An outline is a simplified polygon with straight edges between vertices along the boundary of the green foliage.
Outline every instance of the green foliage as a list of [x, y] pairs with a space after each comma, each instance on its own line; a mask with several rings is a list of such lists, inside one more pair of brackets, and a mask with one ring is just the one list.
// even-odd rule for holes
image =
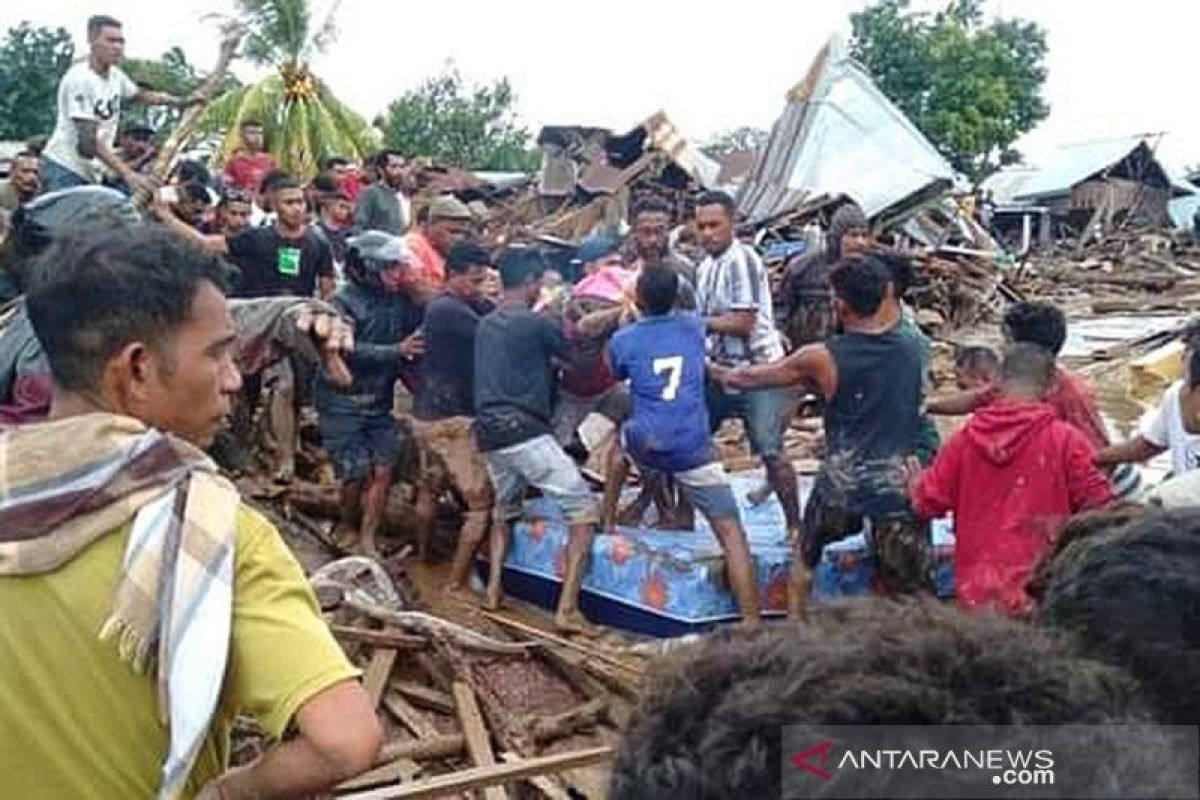
[[74, 48], [70, 34], [63, 28], [34, 27], [27, 21], [8, 30], [0, 47], [0, 139], [25, 140], [38, 135], [49, 136], [55, 124], [57, 84], [72, 63]]
[[410, 156], [427, 156], [440, 163], [467, 169], [510, 171], [534, 171], [539, 163], [539, 155], [532, 147], [528, 131], [517, 123], [514, 112], [516, 97], [507, 78], [502, 78], [489, 85], [468, 86], [452, 63], [441, 74], [428, 79], [417, 89], [410, 91], [391, 103], [382, 119], [377, 123], [383, 132], [385, 144]]
[[[157, 59], [126, 59], [121, 68], [141, 87], [155, 91], [167, 92], [178, 97], [185, 97], [197, 89], [204, 78], [188, 60], [181, 48], [174, 46]], [[183, 111], [172, 106], [150, 106], [135, 104], [125, 110], [124, 117], [127, 121], [147, 124], [164, 136], [177, 123]], [[228, 72], [217, 91], [217, 95], [238, 88], [241, 83]]]
[[977, 180], [994, 170], [1007, 147], [1048, 115], [1049, 109], [1040, 92], [1046, 76], [1044, 61], [1047, 49], [1044, 31], [1034, 23], [1016, 19], [998, 19], [985, 23], [979, 0], [954, 0], [946, 11], [935, 14], [911, 12], [908, 0], [880, 0], [852, 17], [852, 55], [866, 67], [884, 94], [900, 108], [956, 168]]
[[769, 132], [758, 128], [744, 126], [720, 133], [714, 136], [701, 147], [702, 152], [711, 157], [719, 160], [733, 152], [740, 151], [755, 151], [763, 149], [766, 145], [769, 138]]
[[366, 121], [334, 96], [327, 85], [309, 71], [307, 60], [324, 50], [335, 38], [334, 16], [337, 2], [322, 25], [313, 32], [311, 11], [307, 0], [237, 0], [249, 30], [242, 52], [253, 62], [273, 66], [276, 70], [256, 84], [234, 88], [214, 100], [207, 109], [201, 126], [207, 131], [224, 137], [219, 161], [227, 159], [239, 146], [239, 125], [249, 118], [263, 123], [268, 148], [281, 168], [304, 180], [313, 176], [321, 159], [334, 155], [362, 160], [377, 148], [377, 137]]

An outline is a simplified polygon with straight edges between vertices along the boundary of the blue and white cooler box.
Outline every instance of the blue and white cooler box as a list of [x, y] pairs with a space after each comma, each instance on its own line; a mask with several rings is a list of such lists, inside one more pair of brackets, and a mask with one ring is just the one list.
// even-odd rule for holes
[[[622, 528], [618, 535], [599, 535], [595, 538], [579, 604], [593, 621], [655, 636], [677, 636], [702, 630], [716, 623], [737, 620], [737, 607], [729, 590], [722, 550], [706, 522], [697, 514], [695, 532], [662, 531], [645, 528]], [[555, 605], [564, 565], [568, 530], [556, 504], [541, 497], [526, 503], [524, 519], [515, 525], [502, 579], [507, 593], [550, 609]], [[732, 478], [754, 559], [764, 615], [785, 613], [790, 556], [782, 510], [774, 496], [759, 508], [745, 502], [746, 494], [761, 482], [761, 478], [740, 475]], [[873, 557], [867, 551], [863, 534], [858, 534], [827, 546], [815, 575], [813, 594], [819, 600], [868, 594], [874, 570]], [[953, 535], [949, 523], [940, 520], [932, 526], [939, 596], [953, 595]], [[802, 480], [801, 496], [806, 495], [811, 482]]]

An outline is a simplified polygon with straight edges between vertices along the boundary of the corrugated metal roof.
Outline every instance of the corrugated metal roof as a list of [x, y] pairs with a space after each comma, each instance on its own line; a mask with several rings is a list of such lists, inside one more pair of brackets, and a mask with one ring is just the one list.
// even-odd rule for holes
[[840, 39], [835, 36], [820, 51], [803, 81], [789, 92], [789, 103], [774, 126], [764, 154], [742, 186], [738, 200], [739, 209], [753, 220], [761, 220], [793, 209], [813, 198], [847, 194], [872, 218], [892, 206], [941, 182], [948, 190], [954, 179], [954, 170], [896, 106], [881, 93], [864, 71], [849, 58]]
[[1036, 200], [1067, 193], [1077, 184], [1113, 165], [1122, 161], [1144, 143], [1153, 146], [1145, 134], [1084, 142], [1060, 147], [1038, 167], [1021, 166], [996, 173], [982, 183], [983, 190], [991, 190], [996, 201], [1004, 203], [1022, 200]]
[[1200, 212], [1200, 186], [1193, 182], [1181, 179], [1173, 179], [1172, 183], [1178, 190], [1191, 192], [1192, 193], [1172, 200], [1168, 204], [1168, 213], [1175, 227], [1182, 230], [1190, 230], [1194, 229], [1197, 212]]

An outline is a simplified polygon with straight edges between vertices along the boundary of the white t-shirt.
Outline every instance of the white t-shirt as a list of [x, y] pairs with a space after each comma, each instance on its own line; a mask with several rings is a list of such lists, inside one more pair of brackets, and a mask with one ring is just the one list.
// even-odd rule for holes
[[96, 183], [103, 177], [103, 167], [97, 159], [84, 159], [78, 153], [74, 120], [94, 120], [98, 122], [98, 139], [111, 147], [119, 129], [122, 103], [137, 94], [139, 88], [125, 73], [115, 66], [109, 68], [107, 76], [96, 74], [85, 59], [74, 64], [63, 77], [58, 87], [56, 125], [44, 151], [45, 156], [59, 165]]
[[768, 273], [757, 253], [750, 247], [735, 240], [725, 252], [716, 257], [707, 256], [697, 269], [696, 292], [698, 310], [702, 316], [716, 316], [737, 311], [753, 311], [757, 314], [755, 327], [749, 339], [726, 334], [710, 334], [707, 341], [709, 354], [720, 363], [732, 365], [747, 363], [767, 363], [781, 358], [784, 354], [781, 340], [774, 324], [771, 292]]
[[1182, 381], [1175, 383], [1164, 392], [1158, 409], [1141, 424], [1139, 432], [1142, 437], [1156, 446], [1169, 449], [1171, 457], [1173, 474], [1177, 476], [1200, 468], [1200, 435], [1188, 433], [1184, 427], [1182, 415], [1181, 396], [1183, 385]]

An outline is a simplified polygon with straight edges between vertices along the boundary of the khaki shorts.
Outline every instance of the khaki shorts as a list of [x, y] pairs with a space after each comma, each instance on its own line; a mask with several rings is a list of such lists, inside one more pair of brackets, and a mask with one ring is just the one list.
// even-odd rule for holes
[[454, 417], [435, 421], [412, 420], [413, 430], [423, 456], [431, 459], [433, 463], [423, 466], [423, 473], [442, 473], [440, 484], [449, 486], [458, 493], [468, 510], [485, 510], [490, 508], [493, 502], [493, 492], [485, 458], [478, 448], [473, 431], [473, 420], [468, 417]]

